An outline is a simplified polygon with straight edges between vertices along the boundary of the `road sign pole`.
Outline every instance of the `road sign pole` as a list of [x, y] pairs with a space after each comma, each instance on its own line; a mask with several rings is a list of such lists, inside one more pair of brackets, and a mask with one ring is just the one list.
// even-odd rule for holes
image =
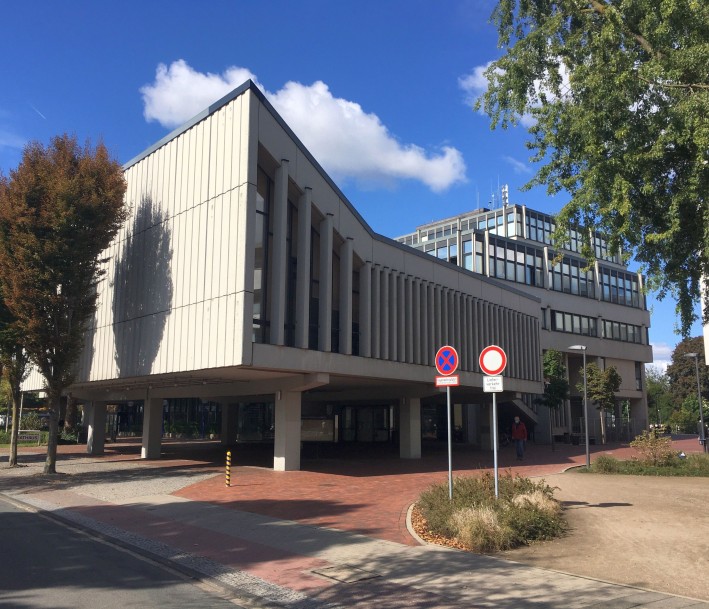
[[494, 463], [495, 498], [498, 499], [499, 495], [499, 482], [498, 459], [498, 448], [499, 440], [497, 418], [497, 410], [496, 393], [493, 393], [493, 429]]
[[448, 470], [449, 492], [449, 500], [452, 501], [453, 492], [452, 469], [452, 439], [451, 416], [451, 400], [450, 387], [447, 387], [447, 414], [448, 436]]

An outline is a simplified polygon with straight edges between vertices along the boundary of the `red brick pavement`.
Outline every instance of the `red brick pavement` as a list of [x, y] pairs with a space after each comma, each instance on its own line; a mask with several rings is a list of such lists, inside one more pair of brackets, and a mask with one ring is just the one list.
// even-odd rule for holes
[[[233, 449], [232, 485], [228, 489], [224, 484], [223, 467], [224, 449], [216, 442], [167, 442], [163, 444], [162, 460], [150, 462], [151, 467], [169, 468], [188, 465], [196, 469], [215, 472], [215, 476], [177, 491], [176, 495], [196, 501], [212, 503], [225, 507], [320, 526], [355, 532], [378, 538], [411, 545], [416, 545], [406, 529], [406, 512], [422, 491], [434, 483], [446, 483], [448, 464], [445, 444], [424, 445], [422, 460], [400, 460], [390, 446], [338, 448], [339, 454], [317, 453], [312, 445], [305, 447], [301, 471], [279, 472], [272, 471], [272, 446], [241, 446]], [[585, 446], [557, 444], [554, 451], [547, 445], [529, 443], [524, 462], [516, 461], [512, 445], [502, 448], [499, 455], [499, 471], [528, 476], [544, 476], [585, 464]], [[453, 445], [453, 476], [476, 475], [492, 470], [492, 453], [473, 449], [464, 445]], [[133, 439], [122, 439], [106, 446], [106, 454], [98, 459], [105, 461], [139, 460], [140, 442]], [[623, 458], [632, 457], [636, 452], [626, 445], [591, 446], [592, 458], [604, 453]], [[58, 471], [66, 463], [86, 455], [84, 445], [64, 445], [59, 447]], [[676, 451], [701, 452], [696, 436], [672, 442]], [[22, 448], [21, 461], [43, 460], [44, 448]]]
[[[266, 468], [239, 465], [239, 449], [234, 450], [231, 487], [227, 488], [221, 475], [200, 482], [178, 491], [176, 495], [198, 501], [204, 501], [239, 510], [315, 525], [356, 532], [373, 537], [411, 545], [417, 545], [406, 529], [406, 515], [408, 508], [426, 488], [433, 484], [447, 481], [448, 464], [445, 446], [424, 447], [424, 457], [420, 460], [401, 460], [386, 451], [377, 454], [371, 448], [369, 454], [349, 456], [346, 460], [331, 458], [303, 459], [301, 471], [279, 472]], [[540, 476], [561, 472], [571, 467], [585, 464], [585, 446], [557, 445], [553, 453], [550, 447], [529, 444], [524, 462], [515, 461], [514, 446], [501, 448], [498, 465], [500, 470], [527, 476]], [[478, 475], [493, 468], [492, 453], [473, 450], [466, 446], [456, 444], [453, 451], [453, 476]], [[591, 446], [592, 457], [605, 453], [621, 458], [630, 458], [636, 452], [626, 445]], [[700, 447], [696, 439], [673, 442], [674, 449], [699, 453]]]

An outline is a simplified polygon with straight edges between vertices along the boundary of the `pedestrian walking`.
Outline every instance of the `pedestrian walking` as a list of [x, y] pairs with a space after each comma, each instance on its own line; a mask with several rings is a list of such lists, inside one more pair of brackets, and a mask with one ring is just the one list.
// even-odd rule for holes
[[515, 415], [511, 430], [511, 436], [515, 444], [517, 460], [523, 460], [526, 442], [528, 437], [527, 429], [525, 425], [518, 416]]

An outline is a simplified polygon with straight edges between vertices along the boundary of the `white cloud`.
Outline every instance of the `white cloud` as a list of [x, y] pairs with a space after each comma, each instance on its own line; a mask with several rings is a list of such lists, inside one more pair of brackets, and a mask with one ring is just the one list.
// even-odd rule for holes
[[503, 158], [507, 163], [511, 165], [515, 174], [529, 174], [533, 173], [533, 171], [529, 164], [518, 160], [510, 156], [503, 156]]
[[249, 79], [256, 80], [255, 76], [247, 69], [238, 67], [229, 67], [222, 75], [197, 72], [181, 58], [168, 66], [162, 63], [158, 65], [154, 82], [140, 88], [144, 104], [144, 117], [148, 122], [155, 121], [168, 128], [176, 127], [195, 115], [226, 94]]
[[651, 343], [653, 350], [653, 359], [652, 366], [659, 368], [662, 372], [666, 371], [667, 367], [671, 362], [672, 354], [674, 350], [674, 347], [663, 342], [658, 343]]
[[[420, 181], [435, 192], [440, 192], [459, 182], [465, 181], [466, 168], [461, 152], [449, 145], [432, 152], [414, 144], [404, 144], [398, 141], [375, 114], [367, 113], [355, 102], [333, 96], [327, 85], [320, 80], [308, 85], [290, 81], [275, 93], [265, 92], [268, 99], [319, 162], [337, 179], [354, 179], [363, 183], [389, 184], [398, 180], [411, 179]], [[199, 73], [181, 59], [168, 66], [159, 64], [154, 82], [141, 88], [145, 106], [144, 113], [146, 120], [156, 120], [166, 127], [173, 127], [180, 124], [224, 95], [249, 78], [256, 81], [256, 77], [244, 68], [230, 67], [221, 75]]]
[[[486, 64], [474, 67], [470, 73], [458, 79], [459, 86], [466, 94], [465, 99], [466, 103], [473, 106], [478, 98], [486, 92], [488, 88], [488, 80], [484, 73], [492, 65], [493, 61], [491, 61]], [[534, 80], [534, 95], [529, 98], [528, 103], [535, 107], [540, 107], [539, 96], [544, 94], [551, 103], [557, 98], [550, 90], [542, 86], [541, 80]], [[561, 76], [561, 90], [565, 92], [570, 90], [569, 70], [563, 62], [560, 65], [559, 72]], [[534, 125], [536, 121], [530, 113], [525, 113], [520, 118], [520, 124], [528, 128]], [[496, 73], [503, 74], [502, 70], [498, 69]]]
[[488, 87], [488, 81], [484, 74], [493, 62], [491, 61], [484, 65], [476, 66], [471, 73], [465, 76], [459, 77], [458, 82], [460, 87], [466, 94], [466, 103], [472, 106], [476, 102], [477, 98], [484, 94]]

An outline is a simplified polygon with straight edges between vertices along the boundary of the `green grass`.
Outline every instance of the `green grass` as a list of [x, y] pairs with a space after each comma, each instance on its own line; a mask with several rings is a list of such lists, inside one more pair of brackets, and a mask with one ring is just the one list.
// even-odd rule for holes
[[553, 539], [564, 534], [566, 526], [559, 503], [553, 497], [553, 489], [543, 481], [535, 482], [529, 479], [507, 473], [499, 477], [499, 499], [495, 500], [493, 475], [488, 472], [479, 478], [468, 477], [455, 479], [453, 487], [453, 502], [449, 500], [448, 483], [435, 484], [420, 496], [417, 506], [426, 521], [430, 533], [453, 540], [473, 551], [491, 553], [527, 544], [536, 541]]
[[661, 463], [653, 463], [646, 460], [635, 459], [631, 460], [620, 460], [607, 455], [600, 456], [593, 461], [590, 470], [579, 468], [580, 472], [611, 474], [642, 475], [649, 476], [676, 476], [699, 477], [709, 477], [709, 454], [688, 454], [684, 460], [675, 455], [671, 458]]

